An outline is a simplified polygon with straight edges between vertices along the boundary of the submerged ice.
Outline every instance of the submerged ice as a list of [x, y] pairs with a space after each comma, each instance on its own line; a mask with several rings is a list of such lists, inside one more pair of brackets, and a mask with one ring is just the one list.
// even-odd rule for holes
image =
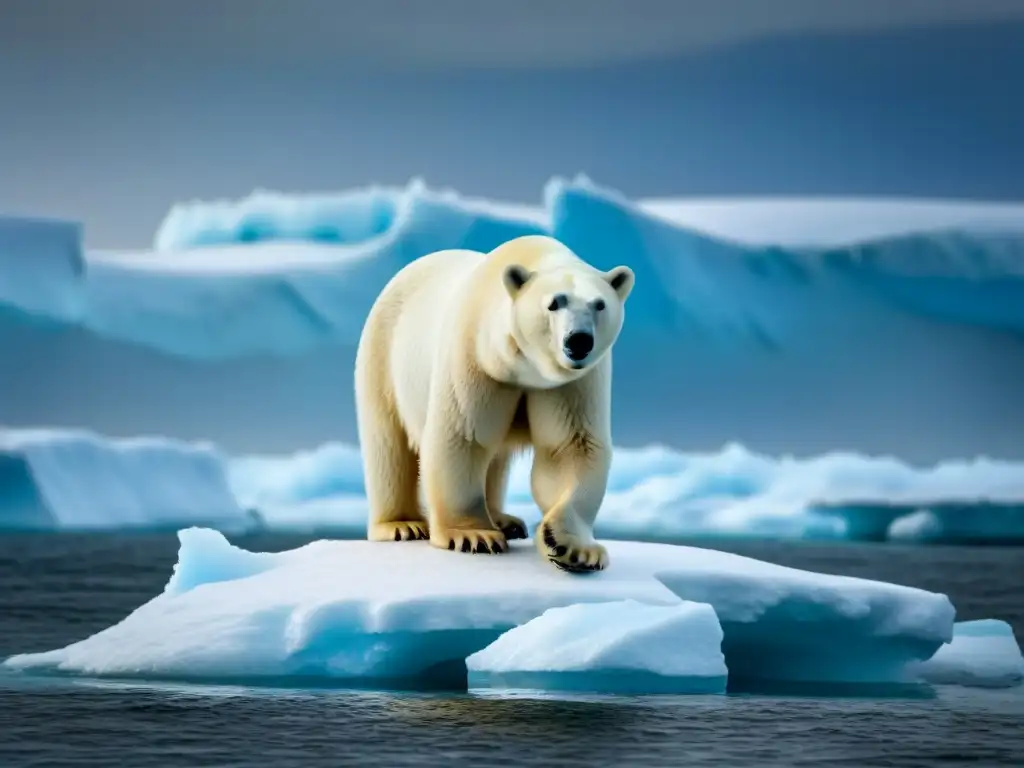
[[[181, 531], [179, 560], [165, 590], [112, 627], [62, 649], [14, 656], [5, 661], [6, 669], [102, 676], [218, 681], [281, 682], [325, 681], [378, 685], [396, 681], [465, 686], [467, 657], [490, 646], [509, 630], [553, 632], [559, 629], [550, 617], [527, 629], [521, 628], [550, 610], [580, 604], [633, 602], [682, 610], [664, 627], [699, 628], [698, 648], [714, 645], [708, 617], [689, 603], [707, 604], [718, 617], [729, 681], [888, 682], [906, 680], [908, 664], [930, 658], [951, 636], [955, 610], [944, 595], [880, 582], [811, 573], [709, 550], [658, 544], [608, 542], [612, 566], [607, 572], [581, 578], [560, 572], [541, 559], [530, 542], [517, 542], [505, 556], [479, 557], [434, 548], [423, 542], [318, 541], [292, 551], [254, 554], [234, 547], [216, 531], [194, 528]], [[700, 659], [676, 657], [681, 666], [648, 669], [653, 673], [715, 669], [710, 654]], [[619, 651], [609, 635], [602, 651], [611, 664], [625, 663], [632, 652], [625, 632]], [[615, 620], [645, 626], [638, 609], [620, 609]], [[501, 644], [491, 647], [490, 659], [497, 659]], [[648, 621], [649, 637], [660, 637]]]

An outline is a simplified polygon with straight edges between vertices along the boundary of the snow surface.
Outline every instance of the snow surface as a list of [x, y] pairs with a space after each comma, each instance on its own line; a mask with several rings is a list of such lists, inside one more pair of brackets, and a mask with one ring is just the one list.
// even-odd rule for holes
[[564, 691], [629, 694], [662, 693], [725, 693], [728, 673], [721, 647], [723, 635], [715, 610], [708, 604], [685, 602], [667, 606], [625, 601], [577, 604], [552, 609], [500, 636], [495, 642], [466, 658], [469, 689]]
[[583, 579], [551, 568], [528, 542], [518, 542], [502, 557], [475, 557], [433, 548], [426, 542], [319, 541], [282, 553], [252, 553], [233, 547], [221, 534], [206, 528], [180, 530], [180, 558], [164, 591], [113, 626], [63, 649], [14, 656], [3, 662], [6, 669], [100, 676], [296, 684], [327, 680], [376, 685], [404, 680], [418, 685], [465, 684], [465, 658], [494, 642], [504, 633], [553, 609], [579, 603], [633, 601], [656, 606], [677, 606], [687, 601], [712, 605], [723, 632], [722, 648], [731, 680], [881, 683], [906, 680], [908, 664], [930, 658], [952, 635], [954, 608], [946, 596], [886, 583], [806, 572], [710, 550], [633, 542], [610, 542], [610, 569]]
[[227, 480], [224, 461], [212, 446], [186, 444], [161, 438], [109, 440], [87, 432], [62, 430], [11, 430], [0, 428], [0, 529], [62, 530], [177, 527], [190, 523], [211, 524], [230, 531], [245, 528], [253, 522], [239, 506]]
[[[292, 452], [333, 440], [352, 443], [356, 436], [351, 375], [355, 344], [369, 305], [396, 269], [428, 251], [456, 246], [486, 250], [516, 235], [548, 230], [600, 266], [629, 262], [639, 277], [616, 358], [614, 430], [618, 444], [633, 447], [660, 441], [678, 450], [705, 452], [732, 440], [771, 454], [817, 455], [838, 448], [869, 454], [892, 453], [915, 463], [982, 454], [1024, 459], [1020, 430], [1024, 420], [1024, 344], [1024, 238], [1012, 207], [933, 205], [922, 215], [920, 202], [786, 201], [778, 220], [792, 218], [791, 231], [763, 230], [761, 244], [738, 241], [730, 232], [752, 240], [772, 201], [717, 203], [682, 201], [666, 220], [666, 202], [637, 204], [580, 178], [549, 183], [542, 207], [508, 206], [430, 190], [418, 180], [401, 189], [373, 188], [334, 195], [282, 195], [263, 191], [239, 202], [185, 203], [172, 210], [159, 231], [156, 250], [131, 253], [81, 252], [77, 225], [3, 220], [0, 229], [0, 365], [5, 377], [0, 422], [12, 426], [71, 425], [110, 434], [161, 434], [186, 440], [212, 439], [233, 453]], [[863, 209], [886, 219], [853, 232], [856, 242], [821, 241], [819, 234], [841, 215], [857, 221]]]
[[941, 647], [931, 659], [912, 666], [918, 676], [928, 682], [939, 685], [956, 685], [972, 687], [1001, 688], [1020, 686], [1024, 679], [1024, 661], [1011, 626], [1004, 621], [985, 619], [954, 624], [952, 642]]

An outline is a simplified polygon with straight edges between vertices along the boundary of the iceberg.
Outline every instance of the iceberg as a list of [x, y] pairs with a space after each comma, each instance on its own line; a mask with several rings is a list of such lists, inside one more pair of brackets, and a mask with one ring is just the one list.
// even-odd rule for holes
[[[657, 446], [640, 449], [615, 448], [607, 494], [597, 521], [597, 535], [606, 538], [669, 542], [701, 536], [878, 541], [1004, 543], [1024, 540], [1024, 465], [981, 458], [944, 462], [922, 469], [895, 459], [837, 452], [808, 459], [766, 456], [734, 443], [714, 453], [684, 453]], [[82, 430], [0, 430], [0, 529], [75, 529], [162, 528], [201, 523], [229, 531], [255, 527], [304, 532], [320, 530], [347, 537], [364, 538], [368, 513], [360, 448], [336, 442], [288, 455], [261, 454], [233, 456], [215, 444], [146, 437], [118, 439]], [[530, 491], [530, 453], [513, 462], [507, 497], [508, 509], [534, 527], [540, 519]]]
[[683, 601], [675, 605], [651, 605], [630, 600], [613, 602], [576, 604], [547, 610], [539, 616], [503, 634], [490, 645], [466, 658], [470, 690], [491, 690], [558, 691], [629, 694], [670, 693], [674, 694], [725, 693], [728, 671], [720, 648], [723, 636], [715, 611], [710, 605]]
[[[984, 542], [1024, 540], [1024, 464], [980, 458], [945, 462], [919, 469], [897, 459], [836, 452], [808, 459], [766, 456], [732, 443], [716, 453], [683, 453], [656, 446], [640, 449], [617, 448], [613, 454], [608, 493], [597, 521], [598, 536], [668, 542], [689, 536], [755, 536], [775, 538]], [[228, 476], [242, 506], [258, 509], [268, 526], [289, 529], [329, 529], [349, 535], [364, 535], [367, 513], [359, 448], [331, 443], [290, 456], [239, 457], [229, 460]], [[533, 527], [540, 519], [530, 493], [530, 454], [513, 463], [508, 490], [509, 509]], [[914, 515], [927, 515], [931, 525], [913, 529]]]
[[[553, 233], [598, 266], [625, 261], [637, 271], [637, 292], [616, 356], [614, 435], [625, 448], [660, 442], [677, 451], [705, 452], [734, 440], [766, 454], [812, 456], [838, 448], [929, 463], [958, 456], [1023, 457], [1018, 425], [1024, 422], [1024, 344], [1024, 220], [1012, 206], [924, 205], [897, 201], [787, 202], [795, 231], [766, 230], [760, 243], [751, 242], [771, 202], [704, 205], [699, 201], [633, 201], [582, 178], [549, 182], [541, 206], [517, 206], [467, 198], [414, 181], [403, 188], [373, 187], [330, 195], [287, 195], [260, 190], [244, 200], [180, 203], [167, 215], [152, 249], [121, 253], [83, 248], [77, 223], [0, 219], [0, 368], [5, 374], [0, 423], [24, 427], [46, 422], [117, 435], [160, 434], [183, 440], [213, 440], [235, 454], [295, 452], [330, 441], [356, 441], [351, 375], [356, 340], [373, 297], [397, 269], [428, 251], [453, 247], [486, 250], [519, 234]], [[852, 221], [865, 206], [886, 221], [845, 230], [853, 240], [823, 239], [810, 230], [841, 215]], [[800, 414], [784, 423], [778, 412]]]
[[82, 246], [82, 227], [79, 223], [56, 220], [0, 216], [0, 316], [6, 307], [16, 307], [28, 321], [44, 322], [51, 317], [58, 320], [76, 316], [80, 311], [77, 301], [78, 297], [72, 288], [81, 278], [84, 272], [84, 258]]
[[609, 542], [611, 568], [592, 577], [572, 576], [549, 566], [529, 542], [518, 542], [502, 557], [479, 557], [437, 549], [424, 542], [318, 541], [281, 553], [253, 553], [232, 546], [219, 532], [190, 527], [179, 532], [180, 556], [164, 591], [113, 626], [63, 649], [12, 656], [3, 662], [7, 671], [226, 683], [450, 686], [467, 688], [466, 659], [548, 611], [577, 604], [635, 602], [650, 606], [677, 607], [700, 602], [712, 607], [719, 620], [730, 685], [771, 681], [878, 683], [906, 681], [908, 664], [930, 658], [952, 635], [954, 608], [946, 596], [892, 584], [806, 572], [715, 551], [661, 544]]
[[[462, 198], [452, 191], [431, 193], [423, 180], [416, 178], [405, 188], [374, 186], [332, 194], [305, 194], [291, 195], [260, 189], [239, 200], [193, 201], [175, 204], [158, 227], [153, 244], [154, 251], [172, 253], [206, 246], [279, 241], [324, 243], [350, 245], [372, 242], [403, 227], [415, 229], [416, 218], [427, 219], [436, 214], [439, 223], [457, 224], [456, 208], [464, 208], [477, 219], [477, 228], [494, 227], [498, 221], [520, 222], [522, 226], [545, 227], [546, 219], [543, 211], [535, 207], [510, 205], [487, 200]], [[435, 204], [422, 213], [415, 209], [426, 200]], [[450, 228], [447, 234], [456, 237], [462, 234]]]
[[958, 622], [954, 625], [952, 642], [943, 646], [927, 661], [913, 665], [912, 668], [921, 679], [935, 685], [953, 685], [988, 688], [1005, 688], [1019, 686], [1024, 682], [1024, 662], [1012, 628], [1005, 621], [987, 619], [975, 621]]
[[176, 528], [189, 523], [214, 525], [225, 530], [238, 530], [251, 526], [253, 520], [239, 506], [227, 480], [223, 459], [212, 446], [187, 444], [161, 438], [140, 438], [112, 441], [87, 432], [63, 430], [0, 430], [0, 529], [52, 530], [86, 530], [132, 528]]
[[641, 200], [637, 204], [642, 210], [676, 225], [749, 246], [784, 245], [797, 248], [846, 246], [852, 243], [886, 239], [908, 235], [955, 230], [1024, 232], [1024, 204], [956, 200], [786, 196], [772, 197], [672, 198]]

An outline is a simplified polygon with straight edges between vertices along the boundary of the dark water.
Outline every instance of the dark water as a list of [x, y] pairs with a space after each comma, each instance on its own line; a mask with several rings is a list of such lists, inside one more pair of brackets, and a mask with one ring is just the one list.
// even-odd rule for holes
[[[132, 685], [83, 681], [34, 681], [0, 677], [0, 766], [141, 766], [526, 765], [927, 766], [961, 764], [1024, 765], [1024, 692], [939, 689], [930, 698], [766, 696], [540, 699], [337, 691], [296, 691]], [[84, 535], [0, 536], [0, 655], [60, 647], [109, 626], [161, 590], [175, 561], [177, 544], [174, 534], [126, 536]], [[708, 545], [796, 567], [889, 580], [947, 593], [956, 604], [960, 619], [991, 617], [1009, 621], [1024, 638], [1024, 549], [920, 547], [704, 542]], [[276, 536], [235, 539], [248, 548], [275, 550], [300, 545], [305, 539]]]

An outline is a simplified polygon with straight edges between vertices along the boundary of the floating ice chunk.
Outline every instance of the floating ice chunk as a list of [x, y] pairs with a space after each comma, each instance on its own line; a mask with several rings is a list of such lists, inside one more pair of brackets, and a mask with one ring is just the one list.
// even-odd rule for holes
[[923, 542], [941, 538], [943, 530], [941, 521], [935, 513], [927, 509], [919, 509], [902, 516], [898, 517], [889, 524], [886, 535], [887, 539], [893, 541], [908, 541]]
[[999, 688], [1018, 686], [1024, 681], [1024, 661], [1011, 626], [1004, 621], [988, 619], [964, 622], [958, 622], [954, 626], [952, 643], [941, 647], [932, 658], [914, 667], [922, 679], [933, 684]]
[[227, 481], [225, 463], [217, 450], [208, 444], [196, 444], [156, 437], [109, 439], [82, 430], [12, 430], [0, 428], [0, 529], [47, 529], [173, 528], [192, 523], [211, 524], [227, 530], [245, 529], [253, 522], [236, 501]]
[[650, 605], [629, 600], [616, 602], [581, 604], [551, 609], [536, 618], [503, 634], [495, 642], [466, 659], [470, 688], [542, 690], [634, 694], [657, 693], [725, 693], [728, 672], [721, 649], [723, 633], [712, 606], [685, 601], [671, 606]]
[[891, 584], [805, 572], [715, 551], [659, 544], [608, 541], [611, 569], [585, 578], [562, 573], [540, 558], [531, 542], [514, 542], [510, 552], [500, 556], [463, 555], [432, 547], [426, 542], [319, 541], [282, 553], [257, 555], [234, 547], [218, 533], [193, 529], [182, 531], [178, 568], [165, 591], [110, 628], [60, 650], [15, 656], [5, 661], [7, 668], [107, 676], [216, 681], [289, 681], [329, 680], [366, 684], [400, 681], [432, 685], [465, 685], [465, 658], [550, 609], [577, 604], [631, 600], [654, 606], [679, 606], [684, 600], [712, 605], [719, 618], [730, 679], [865, 682], [904, 681], [906, 663], [930, 658], [951, 636], [954, 610], [946, 596]]

